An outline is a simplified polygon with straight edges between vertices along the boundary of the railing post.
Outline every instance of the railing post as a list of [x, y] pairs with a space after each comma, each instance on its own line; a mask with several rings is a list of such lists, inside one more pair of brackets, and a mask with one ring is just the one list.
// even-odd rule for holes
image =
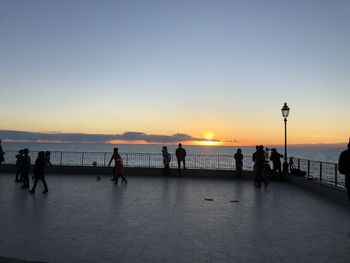
[[310, 177], [310, 160], [308, 160], [307, 166], [307, 170], [308, 180]]
[[297, 161], [298, 159], [298, 170], [300, 170], [300, 159], [298, 157]]
[[338, 166], [339, 165], [335, 164], [335, 184], [336, 188], [338, 184]]
[[320, 162], [320, 176], [319, 179], [321, 183], [322, 181], [322, 162]]
[[220, 164], [219, 155], [217, 155], [217, 163], [218, 171], [220, 168]]
[[128, 153], [126, 153], [126, 166], [128, 166]]
[[60, 166], [62, 166], [62, 150], [60, 153]]
[[83, 167], [84, 161], [84, 151], [82, 154], [82, 162], [81, 163]]
[[148, 155], [148, 164], [149, 162], [148, 167], [151, 167], [151, 157], [149, 153]]
[[106, 165], [106, 153], [104, 153], [104, 168]]

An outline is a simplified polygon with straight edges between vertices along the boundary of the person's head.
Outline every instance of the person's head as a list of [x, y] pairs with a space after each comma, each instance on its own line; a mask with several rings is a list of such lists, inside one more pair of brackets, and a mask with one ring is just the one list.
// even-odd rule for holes
[[27, 155], [29, 153], [29, 149], [28, 148], [24, 148], [26, 149], [23, 149], [23, 154]]
[[256, 150], [259, 150], [259, 146], [257, 144], [256, 146]]
[[167, 146], [163, 146], [163, 150], [167, 150]]
[[273, 148], [272, 147], [271, 152], [276, 152], [276, 150], [277, 149]]
[[178, 146], [180, 149], [182, 147], [182, 143], [179, 143]]
[[39, 159], [40, 158], [44, 158], [45, 156], [45, 155], [44, 151], [39, 151], [38, 154]]
[[116, 147], [113, 149], [114, 153], [118, 153], [118, 148]]
[[49, 157], [51, 154], [51, 152], [50, 151], [46, 151], [45, 154], [45, 156]]
[[238, 148], [237, 150], [237, 154], [238, 152], [239, 154], [243, 152], [242, 151], [241, 148]]
[[264, 150], [264, 149], [263, 145], [260, 145], [259, 148], [259, 150]]
[[23, 154], [23, 149], [21, 149], [17, 152], [20, 154]]

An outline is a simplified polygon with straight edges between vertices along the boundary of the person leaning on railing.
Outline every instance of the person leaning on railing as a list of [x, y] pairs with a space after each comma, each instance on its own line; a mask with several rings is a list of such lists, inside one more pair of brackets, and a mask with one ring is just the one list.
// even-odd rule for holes
[[347, 146], [348, 149], [342, 152], [339, 157], [338, 169], [340, 173], [345, 175], [345, 187], [347, 188], [347, 192], [349, 203], [350, 201], [350, 139], [349, 137], [349, 142]]

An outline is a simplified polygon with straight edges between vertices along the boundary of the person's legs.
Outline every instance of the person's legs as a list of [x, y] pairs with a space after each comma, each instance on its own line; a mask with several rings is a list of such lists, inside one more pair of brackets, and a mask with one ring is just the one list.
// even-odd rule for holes
[[41, 179], [42, 182], [44, 186], [44, 190], [43, 193], [44, 193], [48, 192], [48, 188], [45, 177], [43, 176]]
[[113, 167], [113, 172], [112, 170], [113, 175], [113, 179], [112, 177], [111, 181], [115, 181], [116, 179], [116, 167]]
[[36, 176], [35, 175], [35, 179], [32, 189], [28, 192], [34, 193], [37, 185], [38, 183], [39, 178]]
[[23, 172], [23, 188], [29, 188], [29, 172], [26, 168]]
[[122, 183], [123, 181], [126, 185], [127, 183], [127, 181], [125, 177], [123, 176], [125, 175], [120, 175], [122, 179]]
[[183, 168], [186, 169], [185, 159], [182, 160], [183, 164]]

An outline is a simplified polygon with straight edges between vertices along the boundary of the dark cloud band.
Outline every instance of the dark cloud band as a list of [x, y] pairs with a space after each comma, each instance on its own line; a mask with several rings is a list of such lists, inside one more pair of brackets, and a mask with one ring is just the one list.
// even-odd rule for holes
[[[206, 138], [200, 138], [194, 137], [190, 135], [180, 133], [172, 135], [161, 135], [147, 134], [140, 132], [127, 132], [120, 134], [95, 134], [73, 133], [47, 133], [31, 132], [8, 130], [0, 130], [0, 137], [4, 140], [23, 141], [51, 141], [74, 142], [83, 142], [100, 143], [104, 143], [115, 140], [132, 141], [144, 141], [150, 143], [174, 143], [182, 141], [206, 141]], [[217, 140], [211, 140], [214, 141], [219, 141]]]

